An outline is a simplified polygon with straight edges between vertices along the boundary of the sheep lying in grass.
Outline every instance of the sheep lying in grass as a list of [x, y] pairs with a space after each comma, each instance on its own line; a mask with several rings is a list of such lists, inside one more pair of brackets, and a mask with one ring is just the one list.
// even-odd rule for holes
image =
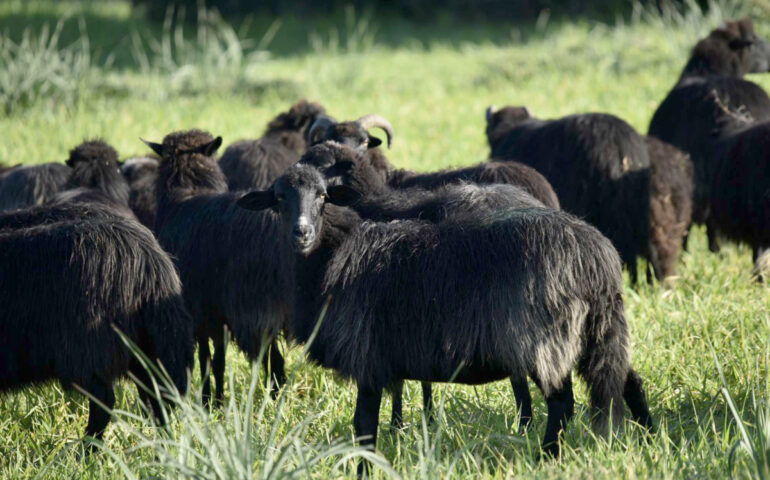
[[649, 249], [646, 256], [653, 268], [655, 276], [660, 280], [675, 275], [680, 251], [691, 222], [692, 208], [692, 198], [694, 189], [693, 166], [688, 154], [654, 137], [646, 136], [645, 140], [650, 158], [650, 180]]
[[7, 211], [37, 205], [41, 205], [52, 200], [65, 185], [71, 173], [71, 169], [62, 163], [47, 163], [42, 165], [24, 166], [18, 166], [4, 172], [0, 186], [0, 211]]
[[[0, 312], [0, 390], [14, 390], [33, 383], [57, 380], [67, 389], [78, 385], [94, 397], [89, 403], [89, 418], [85, 434], [101, 439], [111, 415], [101, 405], [111, 410], [115, 402], [113, 386], [117, 379], [131, 372], [142, 384], [151, 385], [149, 375], [112, 328], [117, 328], [152, 360], [161, 362], [179, 392], [186, 392], [193, 355], [193, 326], [182, 301], [181, 286], [173, 264], [149, 231], [136, 222], [117, 215], [106, 205], [69, 204], [51, 207], [35, 207], [0, 215], [0, 300]], [[139, 392], [142, 399], [149, 402], [161, 423], [160, 406], [140, 387]]]
[[[405, 379], [479, 384], [509, 377], [533, 376], [547, 399], [549, 415], [543, 447], [549, 454], [559, 454], [558, 435], [574, 412], [570, 370], [576, 367], [589, 384], [596, 431], [606, 433], [611, 417], [618, 426], [626, 399], [635, 420], [649, 429], [653, 428], [639, 376], [631, 369], [628, 330], [623, 311], [621, 264], [615, 249], [596, 229], [566, 213], [542, 208], [506, 210], [483, 215], [465, 215], [439, 224], [414, 220], [377, 223], [363, 221], [353, 210], [337, 207], [357, 202], [357, 193], [347, 186], [328, 186], [323, 174], [309, 164], [294, 165], [267, 190], [249, 193], [238, 202], [241, 207], [254, 210], [275, 209], [281, 217], [284, 242], [295, 249], [295, 311], [289, 330], [301, 341], [307, 341], [317, 327], [317, 334], [308, 350], [313, 360], [356, 381], [358, 394], [354, 423], [356, 434], [364, 444], [375, 445], [382, 388]], [[322, 323], [316, 324], [328, 301]]]
[[154, 227], [157, 210], [157, 199], [156, 186], [159, 161], [154, 157], [132, 157], [122, 163], [120, 169], [129, 186], [129, 197], [128, 202], [129, 206], [141, 223], [151, 229]]
[[[216, 383], [216, 400], [220, 402], [224, 399], [224, 376], [226, 353], [226, 326], [235, 342], [252, 360], [258, 357], [264, 342], [269, 346], [269, 353], [262, 358], [275, 389], [285, 382], [284, 362], [276, 341], [277, 336], [287, 323], [291, 310], [291, 300], [286, 293], [291, 291], [291, 273], [290, 256], [282, 253], [283, 245], [279, 240], [277, 219], [270, 213], [252, 215], [234, 205], [240, 195], [228, 192], [225, 178], [212, 156], [221, 143], [221, 137], [215, 139], [206, 132], [193, 130], [168, 134], [161, 144], [147, 143], [161, 157], [157, 183], [158, 207], [155, 229], [159, 242], [175, 259], [184, 287], [185, 302], [197, 326], [200, 365], [203, 378], [203, 400], [208, 405], [211, 393], [209, 368], [213, 373]], [[212, 363], [209, 339], [214, 341], [214, 355]]]
[[770, 120], [770, 98], [760, 86], [742, 78], [746, 74], [770, 71], [770, 45], [754, 33], [753, 25], [750, 19], [743, 19], [735, 22], [728, 22], [697, 43], [679, 79], [653, 115], [649, 128], [649, 134], [689, 153], [694, 164], [695, 184], [692, 219], [694, 223], [706, 223], [710, 251], [718, 252], [717, 232], [708, 224], [709, 212], [709, 190], [713, 182], [712, 153], [716, 134], [722, 127], [720, 123], [726, 111], [741, 112], [757, 121]]
[[508, 107], [500, 109], [491, 106], [487, 111], [487, 135], [491, 150], [491, 156], [499, 160], [514, 160], [533, 167], [546, 177], [558, 196], [561, 208], [584, 219], [596, 227], [613, 242], [629, 271], [632, 282], [638, 281], [636, 259], [647, 251], [649, 240], [649, 156], [643, 139], [623, 120], [608, 114], [579, 114], [552, 120], [540, 120], [531, 116], [525, 107]]
[[558, 197], [546, 179], [534, 169], [518, 162], [491, 162], [458, 169], [448, 169], [434, 172], [420, 173], [404, 169], [395, 169], [384, 154], [378, 147], [382, 142], [367, 131], [372, 128], [382, 128], [386, 133], [389, 147], [392, 141], [393, 129], [389, 121], [380, 115], [367, 115], [355, 121], [335, 123], [328, 118], [321, 118], [311, 127], [309, 135], [313, 144], [332, 141], [356, 150], [364, 155], [367, 161], [391, 188], [409, 188], [434, 189], [450, 184], [462, 182], [470, 182], [478, 184], [506, 184], [518, 186], [549, 207], [559, 209]]
[[234, 143], [226, 149], [219, 162], [220, 167], [227, 178], [228, 188], [232, 191], [255, 188], [265, 188], [289, 166], [296, 162], [307, 147], [306, 138], [310, 126], [320, 117], [325, 115], [325, 110], [321, 105], [303, 100], [293, 105], [288, 112], [282, 113], [270, 122], [263, 136], [256, 140], [244, 140]]

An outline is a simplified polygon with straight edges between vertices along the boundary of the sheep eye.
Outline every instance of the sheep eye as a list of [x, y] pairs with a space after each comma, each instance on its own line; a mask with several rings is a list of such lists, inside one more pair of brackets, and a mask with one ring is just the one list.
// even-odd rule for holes
[[319, 194], [319, 199], [324, 200], [328, 197], [327, 196], [326, 193], [323, 192]]
[[283, 194], [277, 194], [276, 197], [277, 200], [282, 202], [283, 201], [285, 200], [285, 195]]

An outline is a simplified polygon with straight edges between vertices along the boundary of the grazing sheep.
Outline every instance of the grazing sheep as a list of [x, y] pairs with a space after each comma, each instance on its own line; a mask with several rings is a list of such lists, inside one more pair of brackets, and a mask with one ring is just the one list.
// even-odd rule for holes
[[655, 276], [659, 280], [675, 275], [677, 262], [684, 237], [687, 233], [691, 222], [692, 208], [692, 197], [694, 188], [693, 167], [688, 154], [654, 137], [646, 136], [645, 140], [648, 150], [650, 162], [650, 178], [649, 249], [647, 257], [653, 268]]
[[[155, 229], [159, 242], [175, 259], [184, 287], [185, 301], [197, 327], [200, 366], [203, 377], [203, 400], [208, 405], [211, 395], [209, 366], [213, 372], [216, 383], [216, 400], [220, 402], [224, 399], [224, 378], [226, 346], [225, 325], [239, 347], [252, 359], [257, 359], [264, 342], [269, 346], [269, 352], [262, 359], [276, 389], [285, 382], [284, 362], [276, 341], [277, 336], [285, 325], [291, 312], [290, 283], [291, 272], [290, 255], [282, 253], [284, 247], [278, 238], [278, 221], [272, 213], [252, 215], [235, 206], [239, 194], [228, 193], [226, 180], [212, 156], [221, 143], [221, 136], [215, 139], [206, 132], [192, 130], [167, 134], [162, 144], [146, 143], [161, 157], [157, 183], [158, 206]], [[208, 339], [214, 341], [214, 356], [212, 362]]]
[[154, 227], [157, 210], [157, 196], [156, 189], [159, 160], [154, 157], [133, 157], [124, 161], [121, 166], [121, 171], [129, 186], [129, 206], [141, 223], [151, 229]]
[[42, 165], [24, 166], [18, 166], [4, 172], [0, 186], [0, 211], [12, 210], [35, 205], [41, 205], [52, 200], [65, 185], [71, 173], [71, 169], [62, 163], [47, 163]]
[[227, 178], [228, 188], [232, 191], [266, 187], [288, 167], [296, 162], [307, 147], [306, 140], [308, 129], [318, 118], [325, 115], [325, 110], [321, 105], [303, 100], [293, 105], [289, 111], [282, 113], [270, 122], [263, 137], [256, 140], [242, 140], [233, 144], [226, 149], [219, 162], [220, 167]]
[[718, 251], [717, 233], [708, 224], [709, 189], [713, 181], [713, 161], [711, 156], [718, 133], [722, 128], [721, 121], [726, 111], [739, 112], [758, 121], [770, 120], [770, 98], [760, 86], [742, 78], [747, 73], [767, 72], [770, 68], [770, 45], [755, 34], [750, 18], [734, 22], [728, 22], [697, 43], [677, 83], [663, 101], [654, 114], [649, 127], [649, 134], [658, 138], [690, 154], [694, 166], [695, 184], [692, 219], [694, 223], [707, 225], [709, 248], [713, 253]]
[[498, 110], [491, 106], [487, 111], [487, 135], [491, 150], [491, 156], [499, 160], [514, 160], [535, 168], [547, 179], [557, 194], [562, 208], [584, 219], [596, 227], [611, 240], [628, 269], [632, 283], [637, 281], [636, 257], [644, 255], [648, 248], [650, 167], [648, 152], [643, 139], [623, 120], [608, 114], [588, 114], [574, 115], [552, 120], [542, 120], [531, 117], [525, 107], [508, 107]]
[[758, 268], [757, 262], [763, 251], [770, 247], [770, 121], [749, 124], [743, 128], [725, 135], [716, 145], [714, 173], [710, 199], [711, 220], [720, 233], [728, 238], [751, 245], [753, 252], [753, 260]]
[[404, 169], [395, 169], [378, 147], [382, 142], [368, 133], [369, 128], [382, 128], [386, 133], [389, 147], [392, 141], [393, 129], [389, 121], [380, 115], [367, 115], [355, 121], [336, 123], [322, 117], [311, 127], [309, 135], [313, 144], [331, 141], [351, 148], [365, 154], [367, 160], [389, 185], [394, 188], [412, 188], [434, 189], [451, 183], [468, 182], [479, 184], [508, 184], [521, 187], [531, 195], [549, 207], [559, 209], [558, 197], [546, 179], [534, 169], [516, 162], [493, 162], [457, 169], [450, 169], [426, 173], [420, 173]]
[[128, 209], [129, 193], [129, 186], [120, 171], [117, 152], [112, 147], [101, 140], [90, 140], [82, 143], [70, 151], [69, 157], [66, 163], [72, 170], [61, 192], [54, 197], [53, 202], [70, 201], [97, 201], [108, 202], [118, 208], [122, 207], [123, 213], [130, 216], [131, 214]]
[[[35, 207], [0, 215], [0, 311], [0, 391], [15, 390], [33, 383], [57, 380], [68, 390], [77, 384], [95, 398], [89, 402], [89, 417], [85, 435], [101, 439], [111, 415], [101, 405], [111, 410], [115, 402], [113, 386], [117, 379], [131, 372], [142, 384], [151, 385], [149, 375], [112, 328], [117, 328], [152, 360], [161, 362], [179, 392], [186, 392], [193, 355], [193, 326], [182, 301], [181, 284], [171, 261], [149, 231], [135, 221], [114, 216], [109, 207], [102, 205], [69, 204], [51, 207]], [[140, 397], [151, 405], [159, 420], [163, 421], [159, 405], [140, 387]]]
[[[570, 372], [575, 366], [590, 386], [595, 430], [605, 434], [611, 417], [617, 426], [623, 414], [624, 398], [637, 422], [652, 430], [652, 424], [639, 376], [631, 369], [628, 330], [623, 311], [621, 263], [613, 246], [596, 229], [564, 212], [541, 208], [511, 210], [483, 215], [465, 215], [439, 224], [414, 220], [375, 223], [364, 221], [351, 209], [337, 208], [357, 201], [357, 192], [346, 186], [328, 186], [322, 174], [312, 165], [300, 164], [292, 167], [267, 190], [253, 192], [240, 199], [238, 205], [251, 210], [275, 209], [282, 219], [284, 242], [295, 247], [295, 308], [290, 330], [303, 343], [317, 333], [308, 351], [312, 359], [356, 381], [358, 394], [354, 423], [356, 435], [366, 445], [375, 445], [382, 388], [402, 379], [479, 384], [510, 377], [533, 376], [547, 399], [549, 414], [543, 449], [550, 454], [559, 455], [558, 435], [574, 412]], [[327, 307], [322, 322], [317, 326], [322, 309]]]

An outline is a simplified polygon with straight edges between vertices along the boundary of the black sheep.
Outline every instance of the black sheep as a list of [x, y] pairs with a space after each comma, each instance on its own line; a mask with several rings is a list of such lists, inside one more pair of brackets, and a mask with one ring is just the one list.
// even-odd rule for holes
[[706, 223], [710, 250], [714, 252], [718, 251], [717, 234], [708, 224], [709, 189], [713, 181], [713, 161], [711, 157], [725, 111], [741, 112], [757, 121], [770, 120], [770, 98], [760, 86], [741, 77], [748, 73], [767, 72], [770, 68], [770, 45], [754, 33], [753, 24], [749, 18], [734, 22], [728, 22], [697, 43], [678, 81], [654, 113], [648, 133], [690, 154], [694, 166], [695, 182], [692, 220], [696, 223]]
[[759, 272], [758, 258], [770, 245], [770, 121], [747, 125], [743, 128], [725, 135], [716, 145], [713, 183], [711, 189], [710, 204], [713, 224], [721, 234], [736, 241], [743, 242], [751, 246], [753, 250], [753, 259]]
[[[558, 435], [574, 412], [570, 371], [576, 367], [590, 387], [596, 432], [607, 433], [610, 417], [617, 426], [622, 416], [624, 398], [635, 420], [651, 430], [652, 424], [639, 376], [631, 369], [628, 330], [623, 311], [621, 263], [613, 246], [594, 228], [564, 212], [541, 208], [511, 210], [482, 215], [459, 216], [453, 221], [433, 223], [412, 220], [377, 223], [363, 221], [353, 210], [335, 207], [355, 202], [357, 193], [345, 186], [328, 186], [319, 170], [302, 163], [291, 168], [266, 191], [253, 192], [240, 199], [239, 205], [252, 210], [276, 209], [281, 216], [285, 242], [295, 248], [295, 313], [289, 329], [301, 341], [307, 341], [317, 327], [317, 335], [308, 349], [312, 359], [354, 380], [359, 388], [354, 423], [357, 438], [367, 445], [375, 445], [382, 388], [403, 379], [479, 384], [510, 377], [534, 377], [548, 402], [549, 417], [543, 447], [548, 454], [559, 454]], [[321, 310], [328, 304], [322, 323], [317, 326]]]
[[141, 223], [151, 229], [154, 227], [157, 210], [157, 196], [156, 189], [159, 160], [154, 157], [133, 157], [124, 161], [121, 165], [121, 171], [129, 186], [129, 206]]
[[[257, 358], [264, 343], [269, 344], [269, 352], [263, 359], [271, 374], [275, 389], [285, 382], [284, 362], [275, 339], [286, 323], [291, 310], [290, 285], [291, 266], [284, 263], [292, 257], [282, 253], [283, 243], [279, 241], [277, 217], [269, 212], [254, 216], [236, 206], [238, 194], [228, 192], [225, 177], [212, 156], [221, 143], [221, 137], [215, 139], [206, 132], [193, 130], [168, 134], [162, 144], [147, 143], [161, 157], [157, 183], [158, 206], [155, 229], [159, 242], [175, 259], [183, 284], [186, 304], [197, 326], [200, 365], [203, 378], [203, 398], [208, 405], [211, 390], [208, 371], [210, 366], [216, 382], [216, 400], [223, 401], [226, 345], [225, 325], [239, 347], [252, 359]], [[208, 339], [214, 340], [214, 356], [212, 362]]]
[[382, 151], [378, 147], [382, 142], [367, 131], [372, 128], [381, 128], [386, 132], [389, 148], [392, 142], [393, 128], [389, 121], [382, 116], [371, 114], [354, 121], [336, 123], [324, 118], [318, 120], [311, 129], [309, 134], [312, 145], [327, 141], [332, 141], [364, 153], [367, 160], [392, 188], [411, 188], [434, 189], [451, 183], [468, 182], [479, 184], [508, 184], [521, 187], [531, 195], [549, 207], [559, 209], [558, 197], [546, 179], [534, 169], [517, 162], [493, 162], [457, 169], [448, 169], [435, 172], [420, 173], [404, 169], [397, 169], [392, 166]]
[[[103, 205], [70, 204], [51, 207], [36, 207], [0, 215], [0, 305], [0, 390], [14, 390], [33, 383], [57, 380], [67, 389], [77, 385], [96, 397], [89, 404], [89, 419], [85, 434], [100, 439], [111, 417], [98, 403], [112, 409], [115, 402], [113, 383], [131, 372], [142, 384], [151, 385], [149, 375], [112, 328], [118, 328], [151, 359], [161, 363], [180, 392], [186, 392], [193, 355], [193, 326], [182, 300], [181, 285], [173, 264], [149, 231], [135, 221], [115, 216], [111, 208]], [[161, 422], [160, 406], [140, 387], [140, 397], [149, 403]]]
[[101, 140], [89, 140], [82, 143], [70, 151], [66, 164], [71, 168], [71, 173], [61, 191], [54, 197], [53, 202], [103, 202], [110, 203], [123, 215], [131, 217], [132, 214], [128, 207], [129, 197], [129, 185], [121, 173], [118, 161], [118, 155], [114, 148]]
[[533, 168], [518, 162], [498, 162], [494, 161], [463, 168], [442, 170], [434, 172], [418, 173], [403, 169], [395, 169], [391, 172], [388, 182], [390, 186], [397, 188], [419, 188], [432, 189], [445, 185], [460, 182], [470, 182], [481, 185], [500, 184], [514, 185], [522, 189], [549, 208], [560, 209], [558, 197], [551, 186], [542, 174]]
[[282, 113], [270, 122], [264, 134], [260, 139], [238, 141], [227, 148], [219, 161], [219, 165], [227, 179], [228, 187], [231, 191], [266, 187], [289, 166], [296, 162], [307, 147], [306, 138], [309, 128], [320, 117], [325, 115], [325, 110], [321, 105], [303, 100], [293, 105], [288, 112]]
[[7, 211], [37, 205], [41, 205], [52, 200], [65, 185], [72, 170], [64, 164], [54, 162], [39, 165], [25, 166], [18, 166], [4, 172], [0, 186], [0, 211]]
[[552, 120], [542, 120], [532, 117], [525, 107], [508, 107], [498, 110], [491, 106], [487, 111], [487, 134], [492, 157], [498, 160], [514, 160], [535, 168], [548, 180], [558, 196], [561, 208], [584, 219], [596, 227], [611, 240], [629, 271], [632, 282], [637, 282], [636, 257], [645, 255], [648, 245], [648, 235], [650, 163], [645, 141], [623, 120], [608, 114], [579, 114]]
[[655, 276], [660, 280], [675, 274], [682, 243], [691, 223], [692, 207], [692, 199], [694, 188], [694, 179], [693, 166], [688, 154], [654, 137], [649, 136], [645, 138], [650, 160], [650, 178], [649, 249], [646, 255], [653, 268]]
[[[441, 222], [456, 216], [486, 214], [505, 208], [546, 208], [543, 203], [518, 186], [494, 182], [481, 186], [474, 183], [467, 183], [449, 173], [431, 177], [431, 173], [425, 176], [429, 181], [424, 182], [431, 190], [416, 187], [394, 188], [385, 182], [381, 170], [373, 166], [364, 152], [332, 141], [326, 141], [323, 148], [314, 149], [303, 156], [300, 163], [312, 166], [323, 172], [328, 182], [352, 187], [362, 196], [352, 207], [364, 218], [377, 221], [416, 219], [433, 222]], [[517, 405], [521, 414], [520, 427], [525, 428], [532, 417], [531, 400], [525, 378], [511, 378]], [[395, 383], [392, 387], [394, 399], [392, 426], [400, 426], [402, 403], [400, 399], [402, 385]], [[423, 402], [426, 416], [430, 419], [432, 410], [431, 385], [423, 381]], [[515, 166], [513, 162], [499, 164]], [[558, 200], [552, 200], [558, 207]], [[496, 166], [492, 163], [485, 165]], [[472, 167], [476, 171], [481, 169]]]

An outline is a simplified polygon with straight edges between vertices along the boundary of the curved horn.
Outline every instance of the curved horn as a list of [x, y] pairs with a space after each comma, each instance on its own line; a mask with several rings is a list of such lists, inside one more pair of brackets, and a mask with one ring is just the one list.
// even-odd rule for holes
[[371, 128], [380, 128], [386, 132], [388, 148], [390, 148], [392, 143], [392, 139], [394, 135], [393, 128], [390, 122], [382, 116], [377, 114], [369, 114], [359, 118], [356, 122], [360, 124], [364, 129], [368, 130]]
[[330, 118], [323, 116], [315, 120], [308, 131], [306, 140], [310, 146], [311, 145], [315, 144], [317, 140], [316, 135], [319, 131], [322, 137], [326, 132], [334, 123]]
[[489, 122], [494, 114], [497, 113], [498, 109], [495, 105], [491, 104], [486, 110], [486, 121]]

